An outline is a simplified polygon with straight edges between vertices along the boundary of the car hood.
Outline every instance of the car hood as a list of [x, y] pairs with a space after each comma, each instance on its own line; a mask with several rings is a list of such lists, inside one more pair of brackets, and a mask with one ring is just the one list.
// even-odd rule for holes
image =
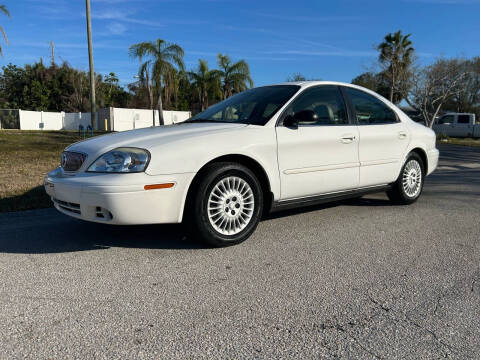
[[65, 150], [81, 152], [90, 155], [99, 156], [106, 152], [119, 147], [134, 147], [143, 148], [148, 150], [159, 145], [192, 137], [203, 136], [210, 133], [217, 133], [247, 126], [248, 125], [242, 124], [212, 123], [184, 123], [179, 124], [138, 129], [99, 136], [72, 144]]

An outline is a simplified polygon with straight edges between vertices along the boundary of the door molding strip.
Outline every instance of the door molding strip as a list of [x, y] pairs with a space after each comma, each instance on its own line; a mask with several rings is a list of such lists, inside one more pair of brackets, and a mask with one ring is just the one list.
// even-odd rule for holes
[[354, 162], [350, 163], [336, 164], [311, 167], [300, 168], [290, 169], [284, 170], [284, 174], [288, 175], [314, 172], [323, 171], [333, 170], [347, 168], [352, 168], [359, 167], [361, 163], [357, 162]]

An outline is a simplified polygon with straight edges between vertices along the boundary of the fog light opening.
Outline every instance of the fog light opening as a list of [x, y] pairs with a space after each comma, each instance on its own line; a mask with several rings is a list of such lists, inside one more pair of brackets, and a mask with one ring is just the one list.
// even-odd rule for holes
[[113, 214], [108, 210], [102, 207], [97, 206], [95, 209], [96, 217], [101, 219], [108, 220], [112, 220], [113, 218]]

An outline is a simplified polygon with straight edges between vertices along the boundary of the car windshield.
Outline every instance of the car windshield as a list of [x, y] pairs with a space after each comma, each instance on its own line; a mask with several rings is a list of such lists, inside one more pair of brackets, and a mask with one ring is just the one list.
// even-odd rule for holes
[[275, 86], [268, 86], [251, 89], [235, 95], [213, 106], [191, 118], [186, 122], [216, 122], [239, 123], [255, 125], [265, 125], [270, 118], [301, 88], [296, 85], [277, 85]]

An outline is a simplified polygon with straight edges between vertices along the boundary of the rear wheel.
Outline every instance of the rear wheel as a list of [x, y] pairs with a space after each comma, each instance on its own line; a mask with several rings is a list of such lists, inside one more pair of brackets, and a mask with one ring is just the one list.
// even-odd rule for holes
[[424, 183], [424, 174], [425, 174], [423, 161], [417, 153], [412, 152], [409, 155], [402, 169], [398, 178], [389, 191], [387, 191], [387, 195], [392, 202], [399, 204], [410, 204], [416, 201], [419, 197], [422, 191]]
[[196, 235], [211, 245], [218, 247], [233, 245], [244, 241], [254, 232], [262, 214], [263, 206], [263, 196], [261, 186], [254, 173], [244, 166], [236, 163], [223, 162], [213, 164], [206, 170], [206, 174], [197, 186], [193, 201], [190, 222]]

